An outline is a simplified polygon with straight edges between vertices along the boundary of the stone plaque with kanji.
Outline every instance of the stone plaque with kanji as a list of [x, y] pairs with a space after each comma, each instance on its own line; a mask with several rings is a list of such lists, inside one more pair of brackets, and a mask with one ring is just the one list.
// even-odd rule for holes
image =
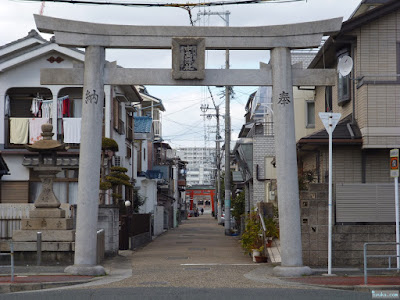
[[205, 73], [205, 42], [204, 38], [172, 38], [172, 75], [174, 79], [204, 79]]

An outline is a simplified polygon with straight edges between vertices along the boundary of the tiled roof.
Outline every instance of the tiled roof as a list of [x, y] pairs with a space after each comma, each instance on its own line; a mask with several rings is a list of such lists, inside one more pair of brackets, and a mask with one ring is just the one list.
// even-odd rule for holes
[[152, 118], [147, 116], [135, 116], [134, 119], [134, 132], [137, 133], [149, 133], [151, 132], [152, 124]]
[[[13, 52], [4, 56], [0, 58], [0, 62], [4, 62], [23, 55], [24, 54], [29, 53], [33, 51], [47, 46], [52, 44], [56, 44], [54, 38], [49, 41], [46, 40], [41, 37], [35, 30], [31, 30], [29, 34], [25, 37], [17, 40], [5, 45], [0, 47], [0, 50], [14, 44], [16, 44], [24, 40], [31, 38], [35, 38], [43, 42], [44, 43], [35, 44], [28, 46], [30, 47], [23, 48], [18, 51]], [[82, 54], [86, 53], [85, 52], [76, 48], [68, 48], [78, 53]]]
[[45, 42], [47, 42], [48, 41], [43, 38], [42, 38], [36, 30], [32, 29], [28, 34], [28, 35], [20, 39], [18, 39], [16, 40], [1, 46], [0, 45], [0, 50], [10, 46], [21, 42], [30, 38], [35, 38], [40, 41]]

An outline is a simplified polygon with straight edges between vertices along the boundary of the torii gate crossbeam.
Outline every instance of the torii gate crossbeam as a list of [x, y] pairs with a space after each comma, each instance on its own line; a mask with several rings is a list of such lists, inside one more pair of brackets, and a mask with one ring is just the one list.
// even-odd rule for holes
[[[35, 19], [38, 29], [43, 32], [54, 33], [57, 44], [69, 47], [85, 47], [85, 69], [78, 69], [52, 71], [48, 69], [41, 71], [41, 82], [45, 84], [83, 84], [83, 104], [78, 194], [77, 231], [75, 253], [75, 264], [67, 268], [66, 272], [85, 275], [97, 275], [102, 274], [101, 266], [95, 266], [96, 248], [96, 228], [98, 205], [98, 185], [101, 145], [101, 128], [97, 122], [101, 120], [104, 98], [104, 84], [217, 85], [272, 85], [276, 132], [275, 141], [277, 172], [279, 217], [282, 261], [281, 266], [275, 267], [274, 272], [281, 276], [297, 276], [311, 273], [311, 268], [303, 266], [302, 255], [299, 199], [294, 122], [293, 85], [334, 85], [334, 70], [300, 70], [291, 64], [291, 49], [318, 47], [323, 36], [340, 30], [342, 18], [296, 24], [258, 27], [194, 27], [107, 25], [59, 19], [35, 15]], [[104, 55], [105, 48], [154, 49], [173, 49], [172, 75], [170, 70], [121, 69], [106, 67]], [[271, 50], [271, 65], [261, 66], [260, 70], [204, 70], [201, 62], [197, 57], [204, 58], [205, 49]], [[199, 50], [196, 56], [190, 57], [188, 65], [182, 65], [182, 50], [184, 56], [195, 48]], [[194, 44], [187, 43], [190, 39]]]

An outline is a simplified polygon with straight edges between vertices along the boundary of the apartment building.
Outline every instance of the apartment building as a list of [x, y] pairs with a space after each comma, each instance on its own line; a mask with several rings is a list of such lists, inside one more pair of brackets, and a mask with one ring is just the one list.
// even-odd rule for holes
[[209, 147], [185, 147], [179, 148], [177, 154], [182, 160], [187, 162], [186, 171], [187, 169], [186, 179], [186, 183], [188, 186], [199, 185], [214, 185], [215, 181], [216, 165], [216, 149]]

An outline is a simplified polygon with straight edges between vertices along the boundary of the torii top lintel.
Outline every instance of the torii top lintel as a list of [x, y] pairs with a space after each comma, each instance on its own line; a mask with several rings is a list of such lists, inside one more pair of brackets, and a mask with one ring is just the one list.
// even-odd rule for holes
[[339, 31], [342, 23], [342, 18], [337, 18], [318, 21], [283, 25], [252, 27], [200, 27], [178, 26], [144, 26], [122, 25], [102, 24], [55, 18], [39, 15], [34, 15], [35, 20], [38, 30], [45, 33], [51, 33], [55, 35], [56, 42], [60, 45], [71, 47], [101, 46], [107, 48], [150, 49], [170, 49], [172, 37], [204, 37], [206, 49], [258, 50], [284, 47], [295, 49], [315, 47], [319, 46], [323, 35], [328, 35]]

